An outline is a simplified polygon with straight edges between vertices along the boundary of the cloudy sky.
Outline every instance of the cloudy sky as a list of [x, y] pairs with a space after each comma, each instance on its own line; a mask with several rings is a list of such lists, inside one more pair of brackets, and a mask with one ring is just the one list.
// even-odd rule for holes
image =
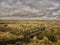
[[16, 20], [25, 19], [23, 20], [28, 19], [37, 20], [35, 19], [40, 20], [60, 20], [60, 0], [0, 0], [0, 19], [14, 19]]

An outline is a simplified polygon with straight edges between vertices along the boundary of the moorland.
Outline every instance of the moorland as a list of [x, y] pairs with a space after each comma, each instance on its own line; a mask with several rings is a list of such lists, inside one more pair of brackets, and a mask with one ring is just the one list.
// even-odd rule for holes
[[51, 20], [53, 21], [46, 20], [48, 21], [44, 20], [0, 20], [0, 45], [60, 45], [60, 21], [58, 20]]

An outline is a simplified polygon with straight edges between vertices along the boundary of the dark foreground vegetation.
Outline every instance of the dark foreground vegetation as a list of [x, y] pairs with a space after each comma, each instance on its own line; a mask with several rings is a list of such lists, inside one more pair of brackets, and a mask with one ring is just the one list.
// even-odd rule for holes
[[4, 20], [0, 20], [0, 45], [60, 45], [60, 21], [22, 21], [24, 20], [18, 21], [12, 21]]

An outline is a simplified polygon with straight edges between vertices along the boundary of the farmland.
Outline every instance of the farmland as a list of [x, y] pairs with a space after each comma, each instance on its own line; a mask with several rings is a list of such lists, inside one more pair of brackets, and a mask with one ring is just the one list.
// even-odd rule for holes
[[40, 20], [42, 21], [38, 20], [0, 20], [0, 45], [60, 45], [60, 21], [58, 20], [57, 22], [56, 20], [48, 21]]

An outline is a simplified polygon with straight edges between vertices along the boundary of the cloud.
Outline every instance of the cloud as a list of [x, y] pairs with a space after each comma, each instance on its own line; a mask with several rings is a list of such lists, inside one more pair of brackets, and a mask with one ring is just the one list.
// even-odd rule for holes
[[[0, 17], [12, 17], [12, 16], [16, 18], [15, 16], [22, 18], [24, 17], [27, 18], [32, 19], [30, 18], [36, 19], [34, 18], [39, 19], [45, 19], [43, 20], [47, 19], [54, 20], [54, 19], [58, 19], [58, 17], [59, 15], [60, 17], [60, 11], [59, 13], [60, 7], [59, 9], [60, 5], [59, 1], [60, 2], [59, 0], [0, 0]], [[50, 15], [50, 16], [49, 17], [49, 15]], [[57, 15], [58, 15], [58, 16], [57, 16]]]

